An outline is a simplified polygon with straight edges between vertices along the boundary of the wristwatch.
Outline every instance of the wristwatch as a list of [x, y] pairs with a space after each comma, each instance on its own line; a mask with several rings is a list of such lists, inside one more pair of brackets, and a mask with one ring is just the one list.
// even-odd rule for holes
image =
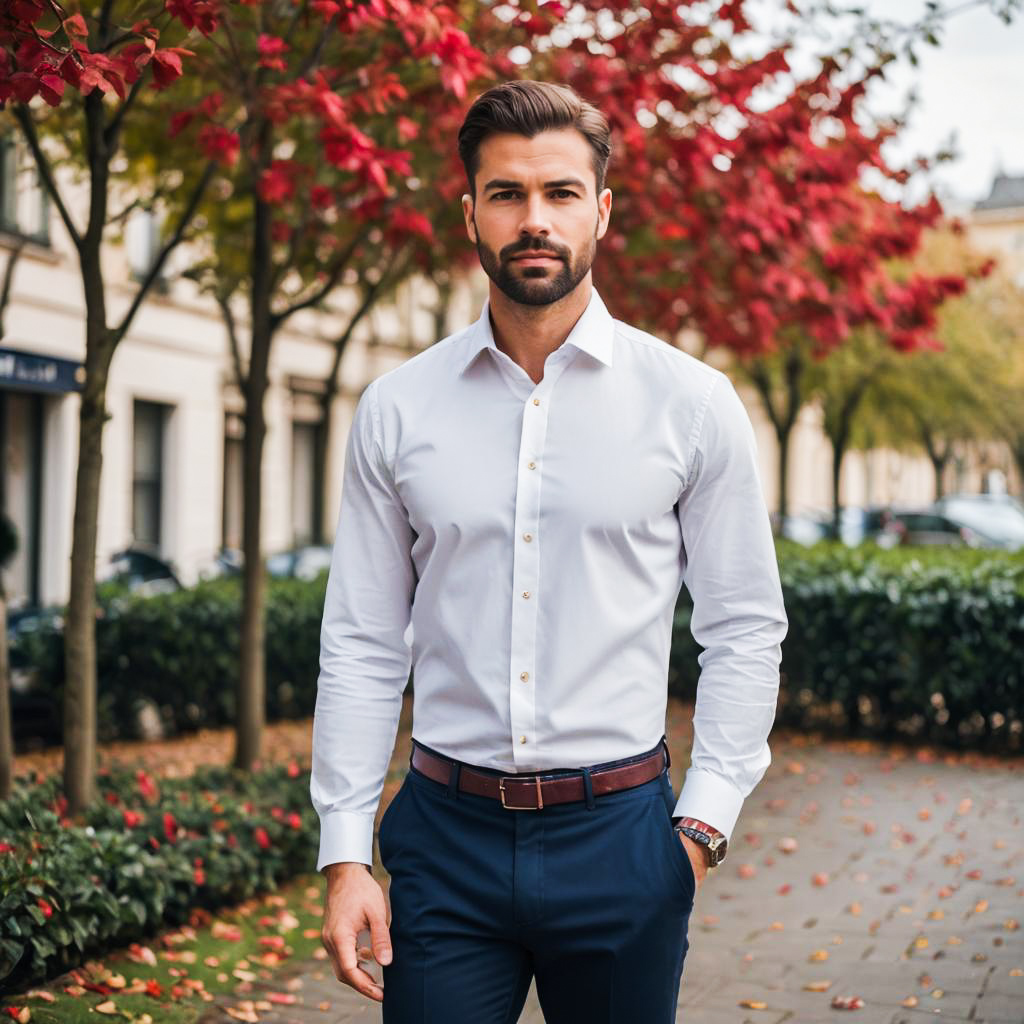
[[690, 817], [681, 817], [675, 820], [674, 831], [681, 833], [702, 846], [707, 854], [709, 868], [714, 868], [724, 860], [727, 852], [727, 839], [722, 833], [703, 822]]

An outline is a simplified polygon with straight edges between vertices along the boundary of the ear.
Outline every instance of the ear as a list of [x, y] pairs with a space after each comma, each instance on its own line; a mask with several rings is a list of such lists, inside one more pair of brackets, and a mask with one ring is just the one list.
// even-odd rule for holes
[[465, 193], [462, 197], [462, 206], [468, 237], [475, 245], [477, 242], [477, 235], [474, 217], [475, 206], [473, 197]]
[[598, 223], [596, 236], [598, 239], [603, 238], [608, 228], [612, 204], [612, 193], [610, 189], [604, 188], [598, 197]]

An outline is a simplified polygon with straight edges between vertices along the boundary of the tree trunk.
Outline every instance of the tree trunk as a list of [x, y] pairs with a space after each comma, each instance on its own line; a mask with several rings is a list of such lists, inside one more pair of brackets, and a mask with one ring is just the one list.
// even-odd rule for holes
[[[258, 197], [254, 195], [253, 244], [251, 256], [251, 331], [249, 367], [245, 390], [245, 430], [243, 464], [243, 588], [234, 766], [250, 772], [260, 759], [266, 712], [265, 644], [264, 602], [266, 588], [261, 537], [262, 511], [262, 457], [266, 431], [264, 402], [269, 382], [269, 358], [276, 322], [271, 310], [273, 264], [270, 232], [271, 208]], [[265, 130], [261, 142], [269, 160], [269, 130]]]
[[0, 666], [0, 799], [6, 799], [11, 793], [13, 777], [13, 739], [11, 721], [9, 663], [6, 624], [7, 612], [5, 594], [0, 583], [0, 628]]
[[776, 532], [781, 533], [788, 514], [788, 472], [791, 436], [799, 413], [805, 402], [802, 385], [806, 365], [804, 354], [798, 345], [786, 352], [782, 367], [783, 377], [780, 397], [777, 393], [772, 378], [772, 371], [765, 362], [753, 362], [744, 369], [757, 390], [776, 435], [779, 450], [778, 473], [778, 498]]
[[917, 417], [917, 422], [923, 445], [932, 464], [935, 477], [935, 491], [934, 500], [939, 501], [944, 495], [944, 472], [952, 455], [952, 443], [947, 439], [940, 445], [939, 441], [934, 435], [927, 421], [921, 417]]
[[1011, 440], [1010, 449], [1017, 469], [1019, 494], [1024, 498], [1024, 432]]
[[86, 387], [82, 397], [79, 418], [79, 444], [71, 556], [70, 591], [64, 631], [65, 655], [64, 712], [64, 787], [70, 815], [81, 813], [92, 801], [95, 794], [97, 681], [95, 631], [96, 613], [95, 581], [100, 482], [102, 466], [102, 436], [105, 417], [105, 392], [109, 359], [104, 351], [95, 351], [105, 345], [91, 337], [87, 341]]

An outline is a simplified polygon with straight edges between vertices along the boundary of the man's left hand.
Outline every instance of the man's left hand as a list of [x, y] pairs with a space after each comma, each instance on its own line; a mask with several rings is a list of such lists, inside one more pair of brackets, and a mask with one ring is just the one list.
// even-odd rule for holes
[[708, 870], [708, 861], [707, 854], [702, 846], [682, 833], [677, 833], [679, 839], [682, 843], [691, 862], [693, 869], [697, 887], [695, 891], [699, 891], [700, 886], [703, 882]]

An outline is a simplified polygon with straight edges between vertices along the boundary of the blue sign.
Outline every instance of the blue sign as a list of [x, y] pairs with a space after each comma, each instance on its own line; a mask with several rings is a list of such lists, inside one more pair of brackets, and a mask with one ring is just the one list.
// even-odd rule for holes
[[85, 374], [83, 363], [56, 357], [50, 357], [0, 347], [0, 389], [32, 392], [57, 393], [82, 390]]

